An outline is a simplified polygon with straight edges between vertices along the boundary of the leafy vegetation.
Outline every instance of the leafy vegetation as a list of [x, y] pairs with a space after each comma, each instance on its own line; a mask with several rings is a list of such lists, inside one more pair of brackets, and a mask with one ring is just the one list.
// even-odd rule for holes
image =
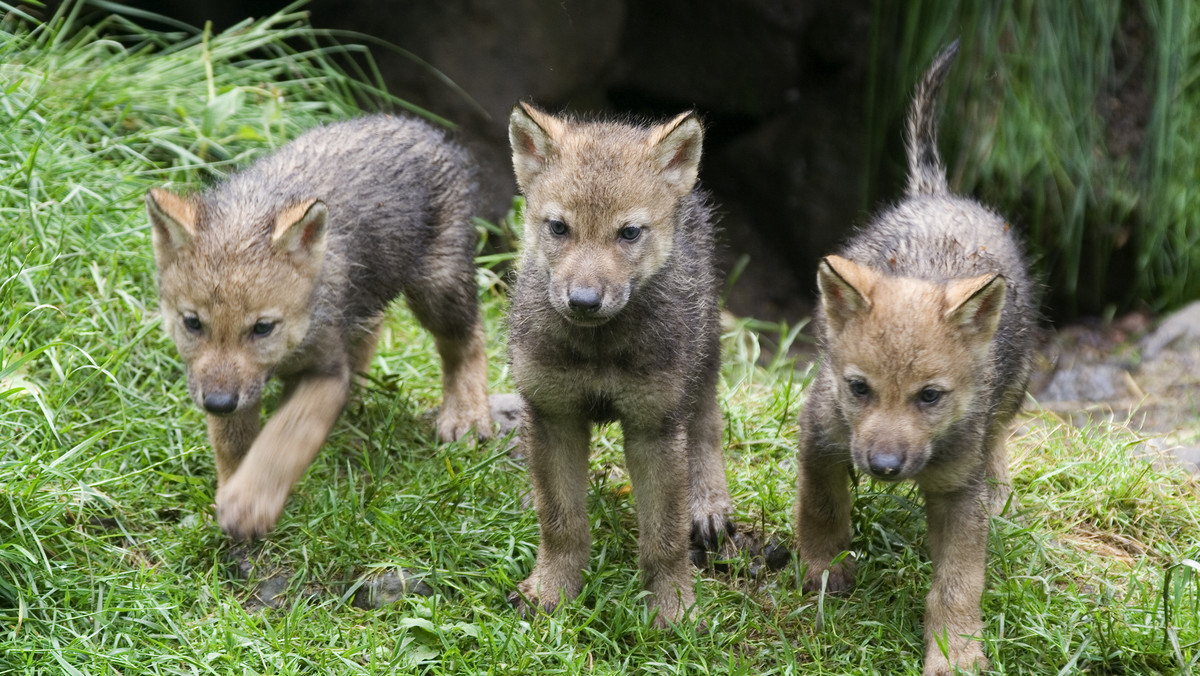
[[1070, 3], [1005, 0], [990, 3], [874, 2], [873, 81], [868, 107], [869, 145], [873, 164], [870, 176], [896, 173], [899, 130], [888, 125], [900, 119], [910, 89], [895, 87], [896, 82], [913, 82], [941, 46], [959, 37], [963, 45], [948, 84], [943, 146], [953, 185], [975, 195], [1010, 218], [1026, 236], [1043, 272], [1054, 317], [1140, 307], [1162, 312], [1200, 297], [1200, 192], [1195, 190], [1200, 168], [1200, 12], [1190, 0]]
[[[291, 10], [217, 34], [148, 32], [118, 14], [90, 29], [71, 30], [78, 3], [67, 2], [44, 26], [22, 19], [11, 6], [0, 37], [0, 577], [0, 673], [306, 673], [735, 673], [920, 673], [922, 602], [930, 574], [919, 496], [910, 488], [859, 483], [855, 523], [860, 584], [844, 598], [801, 595], [794, 566], [758, 578], [698, 571], [698, 608], [708, 629], [651, 630], [636, 574], [635, 519], [616, 430], [608, 428], [595, 441], [589, 506], [596, 541], [582, 596], [553, 617], [516, 618], [504, 597], [532, 567], [537, 537], [524, 468], [503, 442], [438, 445], [427, 411], [439, 402], [439, 372], [432, 342], [401, 305], [391, 314], [369, 385], [361, 387], [270, 538], [247, 548], [229, 543], [213, 522], [214, 471], [201, 414], [187, 399], [181, 365], [158, 321], [151, 249], [140, 196], [152, 184], [198, 185], [249, 161], [318, 122], [397, 103], [339, 57], [355, 48], [335, 44]], [[1000, 673], [1196, 673], [1200, 665], [1200, 489], [1194, 477], [1145, 463], [1138, 438], [1115, 426], [1072, 428], [1046, 415], [1032, 415], [1010, 445], [1019, 504], [1011, 516], [994, 520], [985, 612], [987, 648]], [[790, 544], [796, 422], [808, 375], [785, 361], [759, 367], [759, 335], [770, 327], [731, 319], [726, 328], [723, 397], [729, 475], [741, 523]], [[492, 391], [507, 391], [503, 330], [505, 278], [486, 271], [500, 256], [482, 260]], [[374, 575], [417, 570], [434, 591], [371, 609], [353, 603]], [[283, 594], [273, 598], [260, 583], [283, 576]], [[491, 237], [511, 236], [511, 222], [487, 230]], [[795, 334], [780, 328], [775, 339], [786, 344]]]

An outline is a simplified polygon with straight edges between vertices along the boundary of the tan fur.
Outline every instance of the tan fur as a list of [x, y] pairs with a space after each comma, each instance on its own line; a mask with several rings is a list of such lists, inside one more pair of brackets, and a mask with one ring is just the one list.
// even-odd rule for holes
[[[187, 197], [154, 188], [146, 197], [157, 266], [163, 321], [187, 367], [189, 394], [208, 414], [208, 431], [216, 455], [218, 524], [233, 537], [250, 538], [266, 534], [278, 520], [292, 486], [312, 462], [348, 399], [352, 374], [369, 369], [387, 304], [402, 292], [419, 321], [432, 332], [443, 360], [444, 400], [438, 419], [438, 438], [447, 441], [464, 437], [474, 428], [481, 437], [492, 433], [486, 392], [486, 362], [474, 280], [474, 230], [469, 220], [473, 185], [466, 155], [429, 125], [410, 118], [374, 116], [315, 129], [199, 196]], [[263, 389], [272, 376], [284, 381], [282, 404], [260, 429], [260, 402]]]
[[818, 589], [827, 570], [827, 591], [841, 591], [853, 585], [854, 563], [848, 557], [834, 567], [831, 561], [851, 548], [850, 466], [880, 481], [914, 480], [925, 494], [933, 575], [925, 611], [925, 675], [949, 675], [955, 669], [986, 669], [988, 663], [979, 642], [988, 532], [988, 509], [1002, 510], [1009, 496], [1005, 439], [1023, 398], [1030, 370], [1036, 305], [1020, 249], [1002, 219], [974, 201], [949, 194], [935, 143], [932, 96], [939, 90], [956, 45], [942, 53], [920, 84], [908, 125], [910, 162], [909, 197], [880, 214], [838, 253], [823, 260], [818, 271], [820, 302], [816, 323], [823, 356], [802, 415], [795, 518], [799, 558], [805, 568], [804, 589]]
[[[514, 110], [509, 124], [515, 173], [526, 198], [524, 256], [511, 311], [510, 355], [514, 380], [526, 403], [520, 442], [528, 455], [541, 536], [535, 568], [510, 599], [524, 614], [531, 606], [549, 610], [579, 594], [591, 542], [585, 504], [590, 425], [617, 419], [622, 425], [626, 458], [638, 512], [640, 569], [658, 625], [680, 620], [695, 601], [688, 554], [689, 530], [695, 547], [708, 551], [730, 532], [730, 501], [720, 449], [720, 414], [715, 395], [719, 356], [711, 225], [702, 196], [693, 192], [704, 134], [693, 114], [683, 114], [662, 125], [646, 127], [558, 118], [523, 104]], [[640, 228], [636, 237], [626, 238], [630, 226]]]

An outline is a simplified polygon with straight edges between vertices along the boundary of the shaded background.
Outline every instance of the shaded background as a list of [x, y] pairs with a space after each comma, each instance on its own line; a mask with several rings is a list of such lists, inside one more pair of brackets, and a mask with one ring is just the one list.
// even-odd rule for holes
[[[959, 36], [963, 44], [949, 84], [941, 143], [955, 189], [975, 195], [1005, 214], [1028, 243], [1046, 286], [1046, 315], [1054, 320], [1176, 307], [1200, 294], [1200, 201], [1193, 187], [1200, 179], [1197, 11], [1189, 0], [1071, 3], [1002, 0], [994, 3], [886, 2], [879, 0], [374, 0], [314, 0], [306, 6], [316, 27], [335, 29], [334, 38], [344, 43], [376, 40], [372, 55], [390, 92], [455, 122], [485, 170], [483, 216], [494, 220], [505, 212], [515, 191], [506, 139], [507, 112], [517, 100], [527, 100], [553, 111], [620, 114], [655, 119], [695, 107], [708, 125], [701, 183], [713, 193], [723, 216], [725, 269], [739, 271], [728, 305], [737, 314], [794, 321], [808, 314], [816, 263], [882, 202], [899, 198], [904, 168], [900, 123], [912, 84], [940, 46]], [[279, 0], [143, 0], [126, 4], [218, 30], [286, 6]]]

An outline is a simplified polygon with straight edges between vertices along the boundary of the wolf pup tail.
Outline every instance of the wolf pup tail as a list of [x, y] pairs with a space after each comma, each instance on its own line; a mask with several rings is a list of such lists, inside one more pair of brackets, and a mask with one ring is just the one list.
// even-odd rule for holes
[[944, 194], [948, 192], [946, 173], [937, 148], [937, 102], [946, 76], [960, 46], [957, 39], [939, 53], [916, 87], [907, 123], [907, 152], [909, 167], [907, 190], [908, 195], [929, 195]]

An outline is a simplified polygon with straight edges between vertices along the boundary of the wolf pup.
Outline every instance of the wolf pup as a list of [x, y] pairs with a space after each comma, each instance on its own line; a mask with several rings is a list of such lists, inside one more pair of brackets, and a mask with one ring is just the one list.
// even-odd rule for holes
[[[444, 402], [436, 423], [440, 440], [463, 438], [472, 428], [483, 437], [491, 433], [483, 330], [477, 305], [473, 251], [476, 234], [469, 220], [474, 190], [473, 172], [464, 151], [448, 142], [440, 131], [416, 119], [379, 115], [315, 128], [238, 174], [196, 196], [180, 196], [161, 189], [151, 189], [146, 198], [157, 267], [164, 324], [186, 364], [189, 395], [206, 411], [209, 435], [216, 456], [218, 522], [223, 531], [238, 539], [267, 534], [277, 521], [290, 490], [311, 463], [347, 401], [352, 374], [367, 369], [379, 335], [383, 313], [391, 300], [403, 292], [414, 315], [434, 335], [443, 366]], [[260, 431], [260, 399], [265, 383], [274, 375], [284, 382], [282, 405]]]
[[510, 356], [514, 381], [525, 402], [520, 438], [528, 460], [541, 533], [536, 567], [509, 600], [524, 614], [532, 604], [548, 611], [579, 594], [591, 543], [585, 504], [591, 423], [621, 421], [627, 464], [638, 509], [640, 566], [658, 626], [681, 620], [694, 601], [688, 539], [709, 551], [731, 530], [731, 506], [720, 445], [721, 419], [716, 397], [719, 362], [719, 325], [711, 216], [704, 194], [694, 189], [701, 153], [703, 127], [691, 112], [650, 128], [604, 122], [584, 122], [552, 116], [522, 103], [512, 111], [509, 130], [516, 178], [526, 198], [524, 252], [510, 314]]
[[950, 194], [936, 143], [936, 99], [958, 48], [957, 40], [938, 56], [917, 87], [907, 126], [909, 174], [906, 199], [879, 215], [837, 255], [824, 258], [818, 273], [820, 302], [816, 319], [823, 358], [802, 415], [796, 520], [800, 560], [807, 565], [804, 590], [820, 589], [823, 571], [828, 571], [827, 590], [842, 591], [853, 583], [853, 562], [830, 563], [851, 545], [850, 466], [880, 481], [915, 480], [925, 495], [933, 570], [925, 617], [925, 674], [948, 674], [955, 667], [984, 669], [988, 663], [979, 644], [989, 511], [1002, 509], [1008, 496], [1005, 442], [1012, 422], [1021, 405], [1029, 377], [1036, 311], [1033, 290], [1019, 247], [1002, 218], [972, 200]]

